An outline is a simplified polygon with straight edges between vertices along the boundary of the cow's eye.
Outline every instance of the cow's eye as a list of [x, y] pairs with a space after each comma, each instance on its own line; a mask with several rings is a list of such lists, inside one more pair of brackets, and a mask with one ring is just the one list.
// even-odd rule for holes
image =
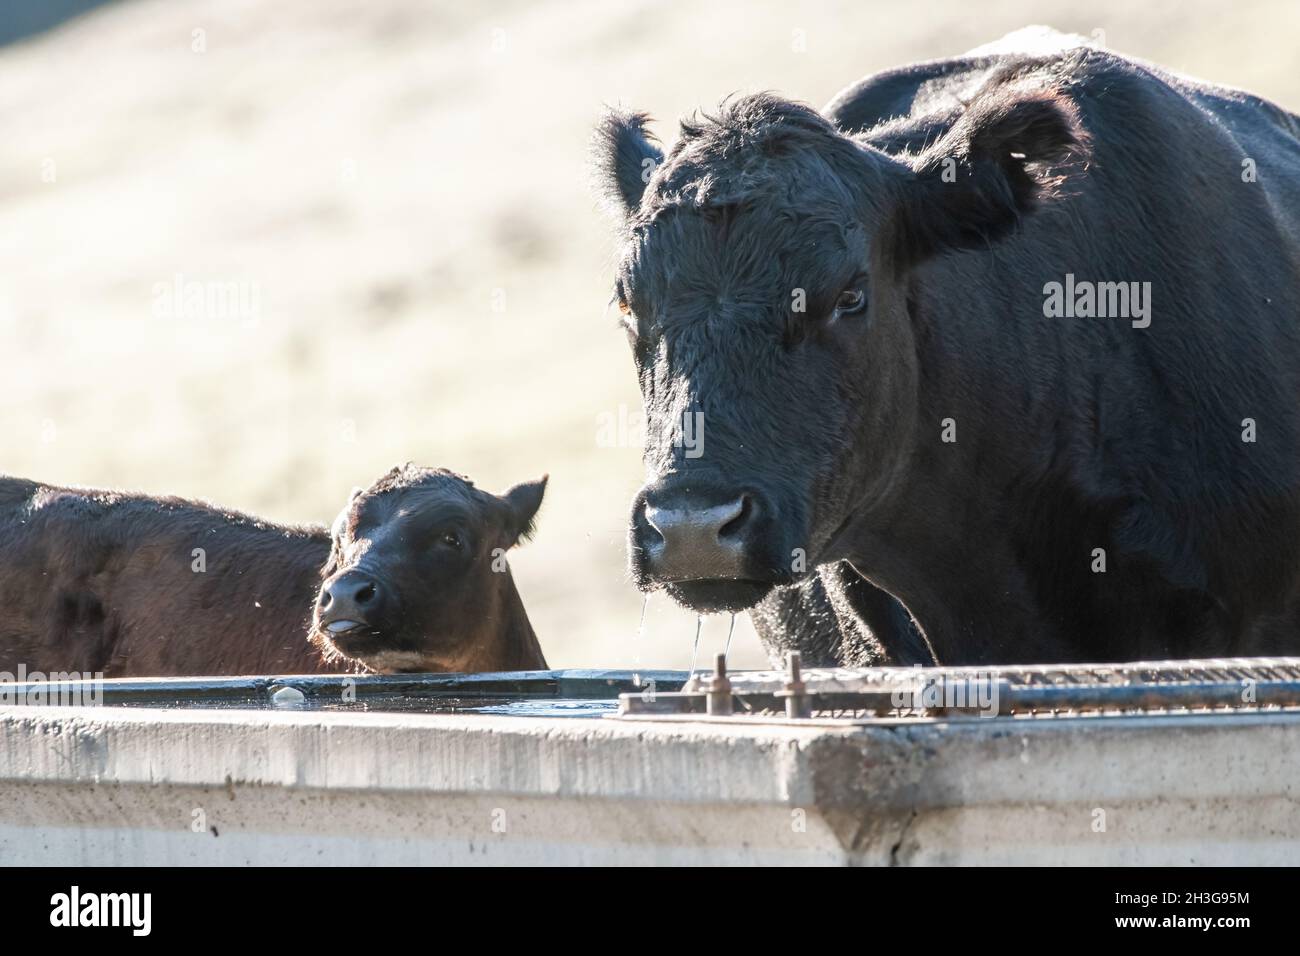
[[617, 285], [615, 298], [620, 316], [617, 324], [626, 334], [630, 345], [635, 348], [637, 343], [638, 333], [635, 318], [621, 282]]
[[442, 534], [439, 539], [440, 543], [454, 549], [460, 549], [462, 542], [460, 536], [455, 532], [449, 531]]
[[614, 295], [618, 310], [622, 316], [629, 316], [632, 312], [626, 287], [621, 277], [615, 281]]
[[865, 305], [866, 299], [864, 291], [858, 287], [851, 287], [844, 290], [836, 300], [834, 313], [835, 317], [855, 314], [861, 311]]

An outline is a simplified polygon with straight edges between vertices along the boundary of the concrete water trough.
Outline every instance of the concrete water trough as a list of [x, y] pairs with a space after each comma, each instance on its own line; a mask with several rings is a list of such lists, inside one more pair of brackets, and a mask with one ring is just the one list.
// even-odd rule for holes
[[514, 674], [11, 683], [0, 689], [0, 861], [11, 864], [700, 863], [1295, 863], [1300, 854], [1300, 658], [1052, 668], [825, 671], [689, 675], [679, 672], [563, 671]]

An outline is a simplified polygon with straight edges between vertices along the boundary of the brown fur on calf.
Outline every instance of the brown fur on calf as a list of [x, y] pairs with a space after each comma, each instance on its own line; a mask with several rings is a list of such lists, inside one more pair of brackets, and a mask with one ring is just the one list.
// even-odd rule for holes
[[[298, 673], [343, 673], [368, 669], [323, 641], [309, 642], [314, 608], [332, 550], [331, 532], [324, 527], [279, 525], [202, 502], [101, 490], [57, 487], [22, 479], [0, 477], [0, 671], [91, 672], [116, 677]], [[444, 639], [456, 659], [443, 668], [436, 657], [423, 657], [420, 669], [451, 669], [462, 662], [476, 670], [545, 668], [545, 662], [508, 571], [483, 585], [500, 593], [493, 605], [501, 611], [487, 627], [480, 621], [466, 632], [477, 645], [469, 649]]]

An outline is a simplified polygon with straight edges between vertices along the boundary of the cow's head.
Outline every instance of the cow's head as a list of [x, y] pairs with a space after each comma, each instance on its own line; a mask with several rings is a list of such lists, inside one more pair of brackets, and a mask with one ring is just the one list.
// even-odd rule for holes
[[634, 500], [630, 532], [630, 567], [642, 589], [665, 588], [678, 602], [701, 611], [742, 609], [836, 554], [836, 543], [851, 521], [885, 504], [902, 476], [915, 425], [918, 378], [916, 335], [909, 317], [908, 289], [918, 263], [953, 250], [983, 247], [1009, 234], [1060, 181], [1060, 170], [1082, 150], [1082, 136], [1073, 104], [1053, 92], [1001, 88], [975, 99], [925, 151], [893, 156], [856, 141], [810, 108], [766, 94], [733, 100], [716, 116], [682, 122], [680, 138], [665, 157], [647, 131], [644, 114], [611, 112], [596, 132], [597, 170], [620, 223], [621, 251], [614, 294], [632, 347], [647, 416], [646, 483]]
[[323, 648], [360, 661], [379, 671], [445, 671], [501, 669], [490, 658], [513, 609], [507, 603], [517, 599], [505, 560], [505, 552], [529, 536], [545, 490], [546, 478], [521, 484], [499, 496], [477, 489], [467, 479], [446, 470], [421, 468], [408, 464], [395, 468], [366, 490], [356, 489], [332, 527], [332, 547], [313, 615], [313, 640]]

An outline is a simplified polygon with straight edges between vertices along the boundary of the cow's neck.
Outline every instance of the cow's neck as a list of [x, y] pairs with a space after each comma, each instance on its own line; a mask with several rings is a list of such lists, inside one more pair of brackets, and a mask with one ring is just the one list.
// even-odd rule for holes
[[461, 671], [499, 671], [546, 670], [548, 666], [508, 566], [503, 571], [493, 576], [498, 589], [494, 613], [485, 619], [479, 637], [473, 641], [471, 650], [453, 669]]
[[257, 602], [270, 612], [256, 631], [259, 672], [287, 674], [345, 673], [356, 669], [356, 663], [342, 658], [327, 659], [318, 643], [312, 642], [312, 611], [321, 581], [321, 569], [328, 558], [330, 545], [328, 537], [316, 535], [292, 548], [284, 547], [280, 555], [280, 565], [273, 571], [268, 568], [260, 577], [280, 592], [277, 600]]
[[[899, 512], [908, 516], [908, 521], [891, 523], [887, 528], [860, 530], [848, 550], [851, 564], [874, 584], [896, 597], [913, 616], [940, 665], [1035, 662], [1068, 659], [1068, 649], [1058, 646], [1055, 631], [1039, 620], [1036, 599], [1027, 580], [1018, 574], [1019, 562], [1014, 543], [996, 522], [986, 517], [998, 513], [994, 507], [973, 508], [953, 489], [933, 492], [918, 480], [914, 500], [902, 502]], [[965, 528], [962, 538], [955, 542], [948, 530], [956, 525]]]

